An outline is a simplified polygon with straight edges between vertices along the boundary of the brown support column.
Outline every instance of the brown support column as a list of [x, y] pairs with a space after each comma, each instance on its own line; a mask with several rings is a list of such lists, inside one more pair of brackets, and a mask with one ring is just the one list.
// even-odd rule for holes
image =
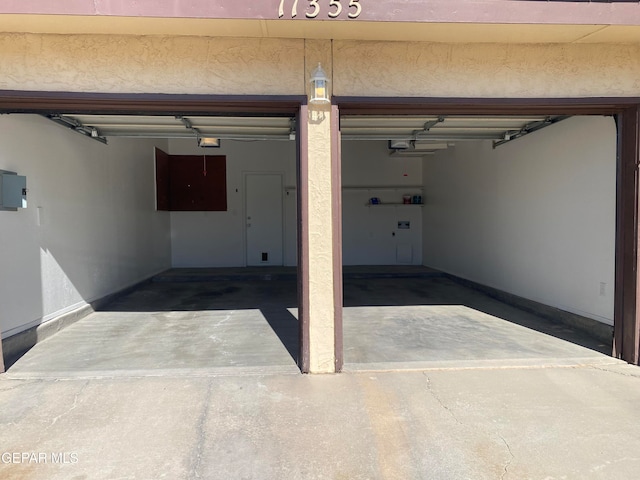
[[335, 370], [337, 373], [342, 371], [344, 362], [343, 335], [343, 272], [342, 265], [343, 261], [342, 252], [342, 188], [341, 165], [341, 137], [339, 123], [339, 110], [337, 106], [332, 106], [331, 117], [332, 157], [332, 202], [333, 234], [333, 277], [334, 299]]
[[639, 173], [638, 169], [640, 148], [640, 106], [633, 106], [617, 116], [618, 140], [616, 242], [616, 276], [613, 355], [633, 364], [640, 364], [640, 297], [638, 275], [640, 264], [639, 250], [640, 242], [640, 234], [638, 218], [638, 210], [640, 202]]
[[303, 373], [309, 373], [310, 367], [310, 330], [309, 301], [309, 212], [308, 169], [308, 109], [307, 105], [302, 105], [297, 118], [297, 233], [297, 260], [298, 306], [299, 336], [299, 352], [298, 365]]

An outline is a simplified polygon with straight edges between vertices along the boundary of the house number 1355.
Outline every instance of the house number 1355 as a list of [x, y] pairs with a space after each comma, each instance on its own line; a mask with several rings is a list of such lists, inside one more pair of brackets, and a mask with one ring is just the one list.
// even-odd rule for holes
[[[330, 0], [327, 15], [331, 18], [336, 18], [343, 12], [343, 6], [340, 0]], [[349, 0], [348, 8], [350, 9], [347, 17], [354, 19], [359, 17], [362, 12], [362, 7], [358, 0]], [[307, 18], [315, 18], [320, 14], [321, 10], [318, 0], [308, 0], [310, 9], [305, 14]], [[291, 18], [296, 17], [298, 13], [297, 10], [299, 0], [293, 0], [293, 3], [291, 11]], [[283, 18], [284, 14], [285, 0], [281, 0], [279, 7], [279, 18]]]

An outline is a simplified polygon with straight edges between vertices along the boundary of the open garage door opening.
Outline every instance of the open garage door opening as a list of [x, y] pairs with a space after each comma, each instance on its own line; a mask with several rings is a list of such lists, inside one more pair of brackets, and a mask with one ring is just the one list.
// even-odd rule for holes
[[[16, 284], [4, 303], [2, 329], [9, 372], [26, 375], [44, 375], [48, 372], [69, 373], [243, 369], [247, 371], [298, 371], [299, 329], [297, 317], [297, 158], [295, 114], [257, 115], [227, 113], [213, 116], [201, 114], [119, 114], [63, 110], [41, 114], [2, 114], [2, 167], [27, 177], [29, 208], [3, 219], [3, 230], [24, 240], [11, 242], [15, 251], [4, 256], [7, 270], [17, 272]], [[32, 348], [48, 322], [66, 316], [63, 322], [74, 323], [47, 341], [48, 349]]]
[[616, 257], [616, 202], [617, 134], [614, 116], [588, 115], [450, 115], [444, 114], [368, 115], [347, 113], [341, 116], [344, 294], [344, 357], [346, 370], [434, 367], [455, 364], [461, 366], [563, 364], [610, 360], [613, 339]]

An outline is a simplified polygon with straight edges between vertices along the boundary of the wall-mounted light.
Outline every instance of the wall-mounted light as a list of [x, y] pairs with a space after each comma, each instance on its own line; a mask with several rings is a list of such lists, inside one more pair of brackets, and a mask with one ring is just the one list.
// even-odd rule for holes
[[198, 145], [199, 147], [208, 148], [216, 148], [220, 147], [220, 140], [219, 138], [209, 137], [198, 137]]
[[317, 105], [330, 104], [331, 102], [329, 95], [329, 80], [320, 63], [318, 63], [318, 67], [312, 73], [310, 82], [311, 84], [311, 97], [309, 101], [310, 105]]

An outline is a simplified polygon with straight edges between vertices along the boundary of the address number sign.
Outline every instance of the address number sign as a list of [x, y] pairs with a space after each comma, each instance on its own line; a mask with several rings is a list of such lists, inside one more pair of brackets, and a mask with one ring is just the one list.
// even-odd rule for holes
[[[341, 0], [330, 0], [325, 14], [330, 18], [336, 18], [342, 13], [344, 8]], [[310, 8], [305, 11], [305, 16], [308, 18], [315, 18], [322, 13], [324, 14], [323, 9], [320, 5], [318, 0], [308, 0]], [[346, 8], [349, 10], [348, 17], [352, 19], [358, 18], [362, 12], [362, 7], [359, 0], [349, 0], [348, 6]], [[299, 0], [293, 0], [291, 11], [291, 18], [295, 18], [298, 14], [298, 6]], [[285, 16], [285, 6], [286, 0], [280, 0], [278, 15], [280, 19]], [[347, 0], [343, 0], [345, 4]]]

